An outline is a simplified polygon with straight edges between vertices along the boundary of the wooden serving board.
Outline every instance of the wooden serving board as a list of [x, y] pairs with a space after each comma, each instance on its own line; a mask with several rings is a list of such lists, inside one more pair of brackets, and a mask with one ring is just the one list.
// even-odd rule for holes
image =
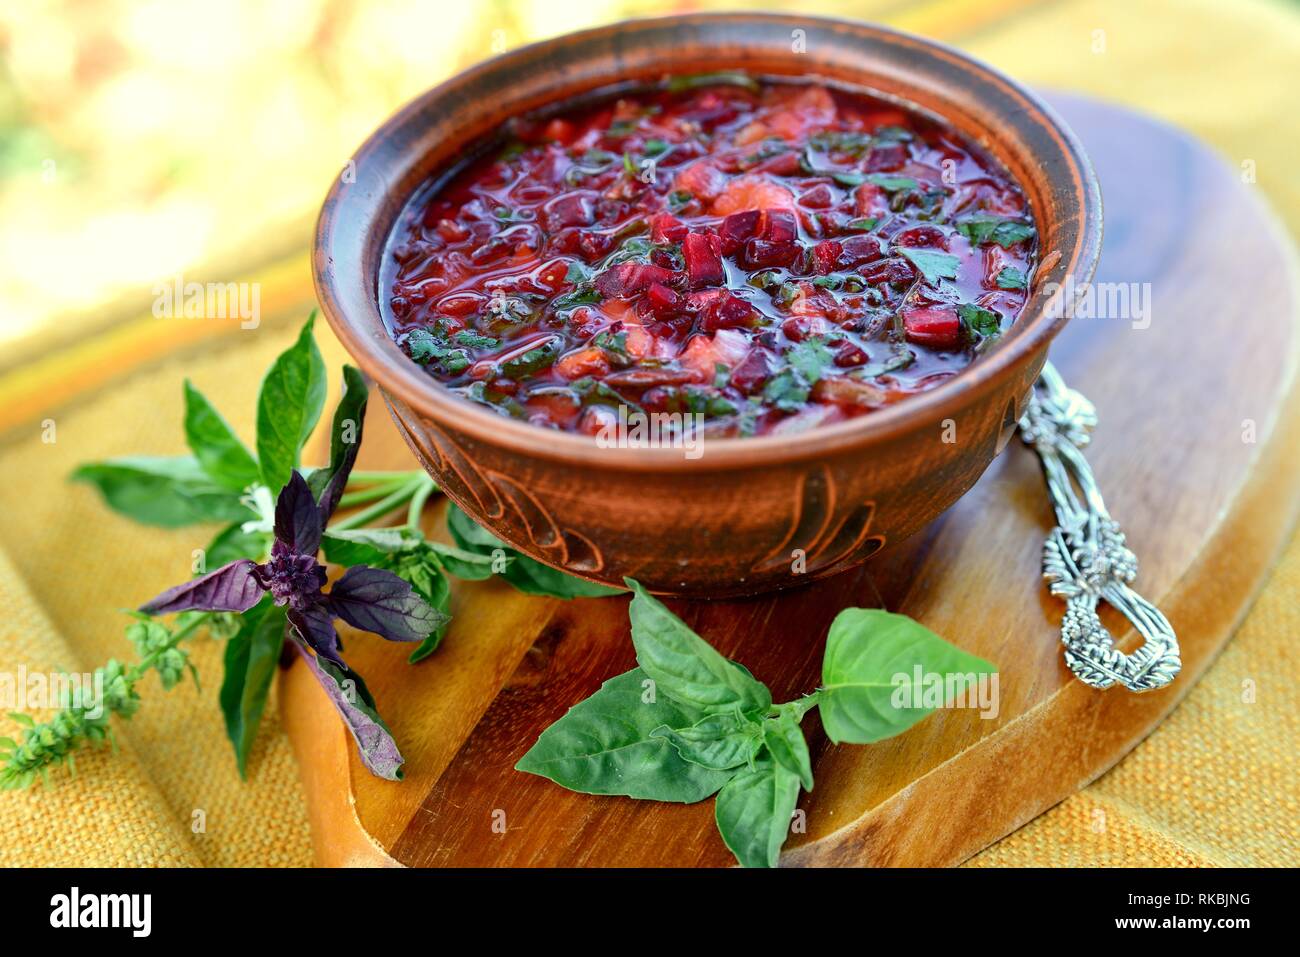
[[[726, 602], [670, 602], [670, 606], [723, 653], [744, 663], [783, 701], [817, 687], [826, 628], [840, 608], [857, 605], [902, 611], [1000, 668], [1000, 713], [991, 721], [968, 709], [937, 712], [900, 737], [872, 746], [830, 746], [812, 716], [805, 723], [815, 761], [816, 791], [802, 798], [808, 831], [790, 837], [782, 862], [811, 865], [945, 865], [959, 863], [1094, 779], [1140, 742], [1185, 694], [1233, 632], [1289, 535], [1300, 504], [1300, 423], [1293, 414], [1298, 278], [1290, 240], [1231, 166], [1176, 130], [1115, 107], [1063, 96], [1055, 101], [1097, 164], [1106, 203], [1106, 242], [1098, 281], [1149, 284], [1147, 329], [1120, 318], [1074, 318], [1051, 352], [1068, 381], [1095, 401], [1101, 418], [1089, 455], [1111, 507], [1140, 559], [1139, 590], [1163, 609], [1181, 637], [1184, 671], [1170, 688], [1140, 696], [1116, 688], [1100, 693], [1075, 681], [1062, 663], [1058, 629], [1063, 607], [1040, 583], [1040, 552], [1052, 519], [1036, 458], [1016, 440], [961, 502], [925, 531], [855, 571], [781, 595]], [[320, 689], [300, 664], [284, 673], [281, 701], [305, 780], [317, 859], [322, 865], [728, 865], [734, 861], [715, 831], [712, 801], [683, 806], [574, 794], [512, 767], [548, 724], [634, 662], [624, 598], [566, 601], [527, 597], [494, 582], [454, 584], [454, 622], [440, 651], [416, 667], [405, 664], [405, 651], [362, 636], [347, 641], [349, 662], [365, 675], [408, 761], [404, 783], [380, 782], [365, 771]], [[360, 468], [410, 468], [411, 457], [379, 403], [374, 403]], [[1120, 618], [1104, 621], [1130, 651], [1138, 639]], [[428, 528], [444, 538], [440, 508], [428, 511]]]

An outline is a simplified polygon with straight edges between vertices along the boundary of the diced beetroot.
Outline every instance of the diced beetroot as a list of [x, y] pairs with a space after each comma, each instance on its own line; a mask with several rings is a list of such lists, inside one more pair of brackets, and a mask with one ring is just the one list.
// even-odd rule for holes
[[909, 228], [898, 233], [894, 240], [897, 245], [908, 247], [919, 247], [948, 249], [948, 237], [940, 228], [928, 224], [923, 224]]
[[835, 269], [843, 250], [843, 244], [834, 240], [826, 240], [816, 244], [812, 250], [814, 271], [821, 275], [826, 275]]
[[724, 282], [725, 275], [722, 262], [720, 241], [717, 236], [705, 233], [690, 233], [683, 239], [683, 251], [689, 283], [694, 287]]
[[777, 244], [792, 243], [797, 239], [797, 223], [793, 211], [786, 209], [769, 209], [764, 211], [763, 216], [762, 238]]
[[725, 255], [730, 255], [757, 231], [762, 213], [758, 210], [747, 210], [727, 215], [720, 226], [718, 234], [721, 241], [721, 252]]
[[880, 217], [889, 211], [889, 201], [881, 186], [868, 182], [860, 185], [856, 188], [854, 196], [855, 202], [855, 211], [858, 217]]
[[772, 266], [789, 266], [802, 249], [795, 243], [775, 243], [768, 240], [755, 238], [748, 241], [744, 246], [743, 258], [745, 265], [750, 268], [758, 268]]
[[799, 154], [795, 151], [786, 151], [763, 161], [752, 167], [751, 172], [765, 172], [780, 176], [791, 176], [799, 174], [801, 170]]
[[742, 327], [750, 324], [755, 316], [755, 309], [749, 302], [731, 293], [725, 293], [710, 302], [702, 313], [700, 326], [703, 331], [712, 333], [718, 330]]
[[688, 227], [674, 216], [668, 213], [660, 213], [651, 218], [651, 241], [657, 244], [682, 242], [688, 232]]
[[878, 145], [872, 149], [868, 157], [866, 167], [867, 172], [896, 171], [906, 162], [908, 156], [906, 147], [899, 143]]
[[646, 294], [646, 300], [651, 310], [657, 317], [664, 318], [675, 314], [680, 310], [681, 298], [676, 292], [660, 282], [654, 282], [649, 285]]
[[670, 281], [673, 275], [671, 271], [655, 265], [632, 263], [624, 263], [609, 268], [594, 280], [595, 288], [605, 297], [626, 297], [644, 291], [655, 283], [661, 284]]
[[840, 367], [852, 367], [864, 364], [868, 358], [867, 354], [858, 346], [847, 340], [836, 349], [834, 357], [834, 364]]
[[732, 372], [730, 379], [730, 385], [746, 395], [752, 394], [762, 387], [771, 375], [771, 366], [768, 352], [761, 348], [755, 348], [749, 354]]
[[835, 193], [828, 184], [821, 183], [802, 193], [799, 197], [799, 204], [808, 209], [826, 209], [835, 203]]
[[566, 227], [591, 225], [595, 220], [594, 193], [584, 191], [562, 194], [546, 203], [543, 208], [543, 215], [546, 228], [553, 233]]
[[579, 234], [577, 245], [579, 251], [587, 260], [594, 260], [604, 256], [610, 252], [614, 244], [614, 238], [607, 233], [585, 230]]
[[894, 284], [910, 282], [916, 278], [915, 268], [909, 260], [900, 257], [872, 263], [859, 271], [870, 285]]
[[840, 261], [851, 267], [867, 262], [873, 262], [884, 257], [885, 251], [883, 242], [879, 237], [868, 235], [855, 235], [843, 239]]
[[940, 349], [956, 348], [960, 343], [960, 321], [954, 308], [938, 306], [908, 310], [903, 313], [904, 328], [907, 340], [914, 343]]

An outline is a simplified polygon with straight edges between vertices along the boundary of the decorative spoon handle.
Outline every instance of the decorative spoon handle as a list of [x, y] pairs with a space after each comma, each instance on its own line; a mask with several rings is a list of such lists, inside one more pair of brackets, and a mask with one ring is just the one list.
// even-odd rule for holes
[[[1081, 393], [1068, 387], [1049, 361], [1044, 367], [1019, 425], [1022, 440], [1038, 453], [1058, 522], [1044, 544], [1043, 573], [1052, 594], [1066, 599], [1067, 607], [1062, 623], [1065, 662], [1080, 680], [1093, 687], [1106, 688], [1117, 682], [1135, 693], [1167, 686], [1182, 668], [1176, 633], [1161, 612], [1130, 587], [1137, 574], [1137, 556], [1126, 546], [1124, 532], [1108, 513], [1092, 471], [1082, 451], [1097, 423], [1096, 409]], [[1146, 640], [1132, 655], [1120, 652], [1097, 615], [1097, 605], [1103, 600], [1122, 612]]]

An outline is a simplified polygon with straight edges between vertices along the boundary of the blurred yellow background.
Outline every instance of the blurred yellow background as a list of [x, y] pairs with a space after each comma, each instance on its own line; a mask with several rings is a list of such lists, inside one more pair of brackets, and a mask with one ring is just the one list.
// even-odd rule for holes
[[[224, 281], [262, 260], [303, 246], [328, 182], [363, 138], [399, 104], [469, 64], [523, 43], [623, 17], [739, 5], [659, 0], [487, 0], [470, 3], [397, 0], [11, 0], [0, 7], [0, 347], [14, 358], [32, 353], [36, 333], [48, 349], [114, 317], [147, 310], [153, 284], [182, 272], [199, 281]], [[1220, 30], [1198, 30], [1202, 11], [1225, 5], [1209, 0], [1109, 3], [835, 0], [824, 3], [776, 2], [763, 7], [876, 19], [955, 43], [1031, 84], [1078, 89], [1133, 103], [1200, 132], [1235, 159], [1269, 151], [1259, 137], [1288, 137], [1295, 146], [1294, 91], [1300, 87], [1300, 64], [1262, 49], [1250, 75], [1215, 69], [1234, 46], [1254, 45], [1261, 23], [1295, 28], [1298, 7], [1275, 0], [1236, 0], [1230, 7], [1259, 7], [1248, 20], [1225, 16]], [[1258, 175], [1295, 227], [1300, 226], [1300, 189], [1293, 170], [1264, 167]], [[1254, 122], [1271, 102], [1280, 109], [1272, 129]], [[1154, 65], [1136, 86], [1131, 65], [1142, 60]]]

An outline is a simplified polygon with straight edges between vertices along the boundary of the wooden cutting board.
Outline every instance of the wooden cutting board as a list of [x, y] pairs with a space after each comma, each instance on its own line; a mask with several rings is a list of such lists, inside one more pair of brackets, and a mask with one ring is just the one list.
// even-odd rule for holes
[[[1145, 329], [1124, 318], [1075, 318], [1050, 353], [1068, 381], [1096, 402], [1101, 420], [1088, 454], [1111, 507], [1140, 559], [1139, 590], [1163, 609], [1181, 637], [1184, 671], [1170, 688], [1144, 695], [1085, 688], [1064, 667], [1057, 634], [1063, 606], [1040, 583], [1040, 552], [1052, 519], [1036, 458], [1015, 440], [971, 491], [928, 530], [854, 571], [783, 595], [738, 601], [669, 603], [696, 631], [769, 684], [778, 701], [815, 689], [828, 623], [845, 606], [881, 606], [911, 615], [951, 641], [1001, 666], [1000, 713], [991, 721], [968, 709], [937, 712], [900, 737], [872, 746], [830, 746], [812, 716], [805, 723], [815, 762], [816, 791], [801, 798], [808, 829], [787, 842], [782, 863], [797, 865], [949, 865], [964, 860], [1096, 778], [1144, 738], [1191, 687], [1238, 624], [1289, 535], [1300, 503], [1300, 423], [1295, 416], [1297, 273], [1291, 242], [1238, 171], [1181, 132], [1116, 107], [1060, 96], [1055, 102], [1095, 160], [1106, 202], [1106, 240], [1098, 281], [1138, 284], [1151, 321]], [[365, 771], [320, 689], [299, 663], [283, 674], [282, 705], [304, 778], [319, 864], [726, 866], [734, 861], [715, 831], [712, 799], [690, 807], [581, 795], [511, 768], [549, 723], [634, 662], [624, 598], [565, 602], [524, 596], [496, 581], [454, 584], [453, 624], [440, 651], [416, 667], [405, 664], [405, 650], [359, 635], [347, 640], [349, 662], [366, 677], [407, 759], [405, 782], [380, 782]], [[360, 468], [411, 468], [412, 458], [378, 402], [373, 403]], [[1138, 643], [1125, 621], [1103, 619], [1127, 651]], [[441, 506], [426, 515], [429, 531], [445, 539]]]

